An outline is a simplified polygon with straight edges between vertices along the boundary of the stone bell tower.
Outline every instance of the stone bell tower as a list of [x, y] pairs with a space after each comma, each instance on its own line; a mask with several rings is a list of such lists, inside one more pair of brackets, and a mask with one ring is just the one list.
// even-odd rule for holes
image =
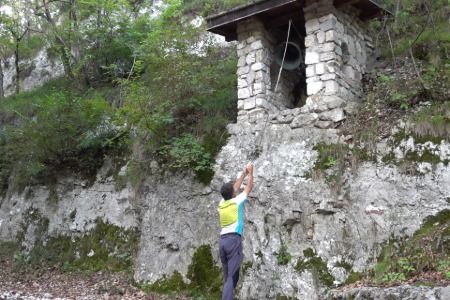
[[[236, 41], [238, 60], [237, 68], [238, 82], [238, 122], [246, 121], [255, 122], [268, 112], [272, 115], [272, 121], [291, 124], [293, 128], [307, 126], [313, 126], [321, 128], [332, 128], [345, 119], [346, 110], [359, 100], [362, 94], [362, 75], [371, 70], [369, 62], [374, 53], [374, 48], [371, 37], [367, 34], [364, 21], [388, 13], [373, 1], [363, 0], [308, 0], [304, 1], [290, 0], [261, 0], [218, 15], [207, 18], [209, 31], [222, 35], [229, 41]], [[283, 69], [280, 73], [280, 65], [284, 58]]]

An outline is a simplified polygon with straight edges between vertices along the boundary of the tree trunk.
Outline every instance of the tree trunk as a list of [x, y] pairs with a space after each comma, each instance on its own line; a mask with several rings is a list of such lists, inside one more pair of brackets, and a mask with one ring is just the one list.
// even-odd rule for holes
[[0, 58], [0, 99], [4, 98], [4, 76], [2, 62], [3, 64], [3, 59]]
[[15, 90], [17, 95], [20, 91], [20, 78], [19, 59], [19, 46], [20, 40], [16, 39], [16, 45], [14, 53], [15, 57], [15, 61], [16, 77], [16, 85]]

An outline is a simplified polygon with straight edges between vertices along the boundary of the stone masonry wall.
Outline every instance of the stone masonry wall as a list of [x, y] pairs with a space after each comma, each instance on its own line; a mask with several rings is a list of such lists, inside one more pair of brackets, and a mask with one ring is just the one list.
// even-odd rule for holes
[[255, 19], [244, 20], [238, 24], [238, 43], [237, 47], [238, 55], [238, 122], [257, 123], [262, 120], [267, 120], [267, 112], [271, 123], [290, 124], [291, 128], [307, 127], [328, 128], [333, 128], [345, 119], [346, 113], [354, 107], [354, 103], [362, 96], [362, 75], [368, 71], [367, 61], [373, 52], [372, 40], [365, 32], [364, 26], [358, 17], [358, 10], [350, 6], [341, 12], [334, 7], [332, 0], [321, 0], [319, 1], [307, 1], [304, 11], [306, 21], [305, 54], [307, 94], [306, 104], [298, 109], [293, 107], [291, 93], [294, 82], [291, 72], [283, 70], [278, 89], [274, 91], [278, 74], [279, 67], [274, 70], [274, 51], [277, 34], [266, 30], [263, 23]]

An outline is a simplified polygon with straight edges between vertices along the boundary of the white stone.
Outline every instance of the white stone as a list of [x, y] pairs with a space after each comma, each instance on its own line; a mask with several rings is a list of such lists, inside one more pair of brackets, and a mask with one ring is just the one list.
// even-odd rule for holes
[[244, 100], [238, 100], [237, 103], [237, 109], [239, 110], [244, 109]]
[[319, 76], [312, 76], [314, 77], [310, 77], [306, 79], [306, 82], [307, 84], [315, 82], [321, 81]]
[[264, 48], [264, 46], [262, 40], [260, 40], [253, 42], [251, 45], [251, 49], [256, 50]]
[[323, 112], [319, 115], [319, 119], [324, 121], [328, 121], [339, 122], [345, 119], [346, 118], [343, 109], [339, 108], [337, 108], [330, 111]]
[[330, 52], [334, 51], [336, 46], [334, 42], [328, 42], [323, 45], [323, 52]]
[[310, 83], [307, 84], [307, 95], [313, 95], [319, 92], [323, 87], [324, 86], [323, 82], [319, 81], [318, 82], [314, 82]]
[[254, 98], [251, 98], [244, 100], [244, 109], [247, 110], [254, 109], [256, 107], [256, 103]]
[[243, 75], [248, 73], [250, 69], [250, 67], [248, 66], [242, 66], [244, 67], [239, 67], [237, 70], [237, 75]]
[[266, 89], [266, 88], [265, 84], [264, 84], [260, 82], [257, 82], [253, 84], [253, 96], [255, 96], [259, 94], [264, 94]]
[[311, 65], [307, 66], [305, 71], [306, 77], [311, 77], [316, 75], [315, 72], [315, 65]]
[[314, 34], [310, 34], [305, 37], [305, 47], [308, 48], [312, 47], [312, 46], [316, 45], [317, 41], [316, 39], [316, 35]]
[[262, 98], [256, 98], [256, 107], [260, 108], [261, 107], [266, 109], [270, 109], [270, 104], [266, 99]]
[[337, 42], [337, 36], [338, 36], [336, 31], [334, 30], [330, 30], [326, 32], [326, 40], [324, 41], [329, 42]]
[[340, 86], [339, 85], [336, 81], [332, 80], [325, 82], [325, 90], [324, 95], [334, 95], [338, 93], [339, 91]]
[[255, 52], [250, 52], [246, 57], [246, 64], [251, 65], [256, 62], [256, 56]]
[[245, 99], [250, 97], [250, 90], [247, 88], [241, 88], [243, 89], [238, 89], [238, 99]]
[[305, 25], [306, 31], [307, 34], [311, 34], [320, 29], [320, 24], [318, 19], [312, 19], [307, 21], [306, 21]]
[[238, 85], [237, 83], [238, 89], [245, 88], [249, 85], [247, 85], [247, 80], [246, 80], [242, 78], [238, 78]]
[[324, 74], [325, 70], [325, 64], [323, 63], [319, 63], [315, 65], [315, 71], [317, 75], [321, 75]]
[[312, 113], [308, 113], [310, 114], [303, 114], [299, 115], [293, 119], [291, 124], [291, 128], [298, 128], [306, 126], [313, 124], [318, 117], [318, 114]]
[[246, 65], [246, 57], [244, 56], [240, 56], [242, 57], [239, 57], [237, 67], [239, 67], [237, 68], [242, 67]]
[[336, 58], [336, 54], [332, 52], [328, 52], [326, 53], [322, 53], [320, 56], [320, 61], [324, 61], [335, 60]]
[[319, 62], [319, 54], [315, 52], [307, 52], [305, 56], [305, 64], [308, 65], [314, 64]]
[[321, 44], [325, 42], [325, 32], [321, 31], [320, 31], [316, 34], [318, 43]]
[[258, 62], [254, 64], [251, 67], [252, 70], [255, 71], [264, 70], [262, 69], [266, 68], [266, 65], [263, 63]]
[[327, 31], [335, 28], [337, 21], [334, 19], [328, 19], [328, 20], [320, 24], [320, 30], [325, 31]]

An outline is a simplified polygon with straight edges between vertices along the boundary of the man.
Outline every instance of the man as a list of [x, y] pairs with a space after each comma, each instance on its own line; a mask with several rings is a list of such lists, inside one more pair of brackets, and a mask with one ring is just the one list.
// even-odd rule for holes
[[[223, 268], [224, 278], [224, 284], [222, 296], [222, 300], [233, 300], [234, 294], [234, 288], [236, 287], [239, 277], [239, 271], [242, 260], [242, 242], [241, 238], [243, 229], [243, 206], [246, 201], [248, 196], [252, 189], [253, 183], [253, 165], [248, 165], [243, 171], [239, 179], [233, 184], [230, 182], [224, 184], [221, 189], [221, 194], [223, 198], [219, 204], [219, 212], [221, 227], [221, 237], [219, 243], [219, 253]], [[243, 192], [236, 196], [237, 193], [243, 181], [248, 174], [249, 176], [247, 185]]]

